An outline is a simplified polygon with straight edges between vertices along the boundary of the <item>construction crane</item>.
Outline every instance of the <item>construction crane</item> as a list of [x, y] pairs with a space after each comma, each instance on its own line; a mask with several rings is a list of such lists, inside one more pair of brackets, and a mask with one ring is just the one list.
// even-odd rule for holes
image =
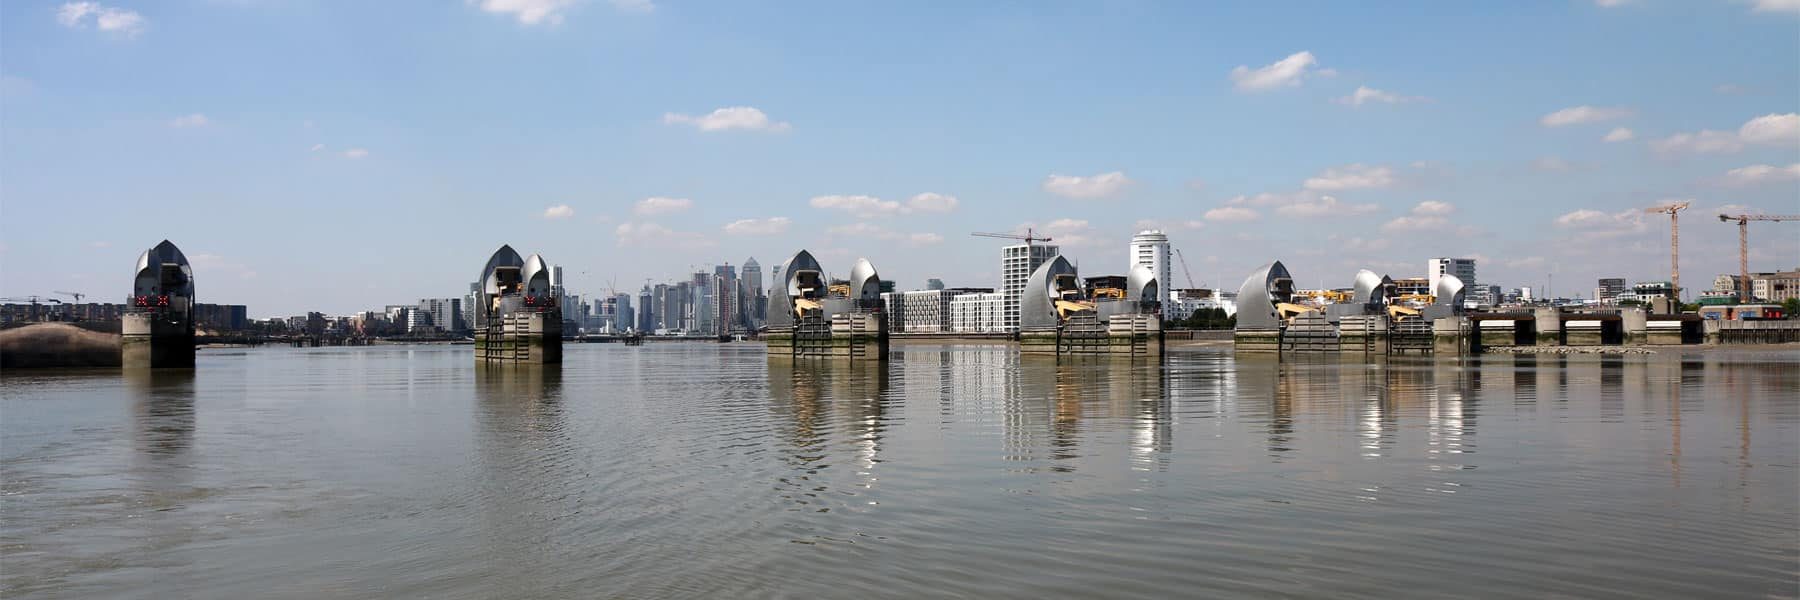
[[1190, 289], [1194, 289], [1198, 287], [1191, 275], [1191, 272], [1180, 249], [1174, 249], [1174, 253], [1182, 266], [1184, 276], [1186, 277]]
[[1738, 296], [1741, 303], [1748, 303], [1750, 299], [1750, 281], [1748, 276], [1747, 259], [1747, 224], [1751, 221], [1768, 221], [1772, 222], [1791, 221], [1800, 221], [1800, 215], [1729, 215], [1721, 214], [1717, 216], [1721, 222], [1736, 221], [1739, 229], [1740, 275], [1738, 282], [1739, 292]]
[[1681, 201], [1645, 208], [1644, 212], [1651, 213], [1668, 214], [1671, 218], [1671, 283], [1675, 299], [1678, 303], [1681, 296], [1681, 287], [1679, 281], [1679, 238], [1678, 213], [1688, 208], [1691, 202]]
[[55, 293], [69, 296], [73, 298], [75, 303], [77, 304], [81, 303], [82, 299], [87, 296], [86, 294], [74, 292], [62, 291], [55, 291]]
[[1036, 236], [1033, 229], [1028, 228], [1026, 234], [1022, 235], [1006, 233], [973, 232], [971, 236], [982, 237], [1022, 240], [1029, 246], [1036, 242], [1049, 242], [1053, 239], [1047, 236], [1043, 237]]

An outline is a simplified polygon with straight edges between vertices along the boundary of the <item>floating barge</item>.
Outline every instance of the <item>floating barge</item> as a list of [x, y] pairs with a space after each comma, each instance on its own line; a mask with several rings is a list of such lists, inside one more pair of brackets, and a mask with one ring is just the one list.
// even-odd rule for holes
[[1124, 287], [1084, 287], [1076, 268], [1064, 257], [1058, 256], [1043, 263], [1029, 278], [1021, 294], [1019, 344], [1021, 353], [1133, 356], [1161, 356], [1164, 348], [1158, 288], [1160, 284], [1146, 266], [1134, 266], [1124, 279]]
[[802, 250], [780, 266], [781, 279], [770, 291], [765, 338], [770, 358], [861, 360], [887, 360], [889, 352], [887, 317], [880, 295], [880, 277], [867, 259], [859, 259], [852, 269], [850, 279], [844, 284], [828, 286], [824, 270], [809, 252]]
[[503, 245], [490, 259], [481, 272], [481, 290], [475, 306], [474, 339], [475, 360], [479, 364], [560, 364], [562, 360], [562, 316], [559, 302], [550, 286], [550, 266], [539, 254], [523, 260], [510, 246]]
[[127, 301], [127, 309], [122, 319], [121, 365], [126, 368], [192, 368], [195, 364], [194, 284], [192, 268], [182, 252], [167, 239], [141, 255], [137, 262], [132, 295]]

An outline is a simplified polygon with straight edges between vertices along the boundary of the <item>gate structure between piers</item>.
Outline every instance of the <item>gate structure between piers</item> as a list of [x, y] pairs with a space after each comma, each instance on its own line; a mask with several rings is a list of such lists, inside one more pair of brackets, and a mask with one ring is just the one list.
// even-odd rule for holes
[[1389, 334], [1389, 354], [1404, 354], [1408, 352], [1414, 352], [1420, 354], [1427, 354], [1432, 353], [1434, 346], [1434, 333], [1430, 323], [1422, 319], [1413, 318], [1397, 320], [1393, 324]]

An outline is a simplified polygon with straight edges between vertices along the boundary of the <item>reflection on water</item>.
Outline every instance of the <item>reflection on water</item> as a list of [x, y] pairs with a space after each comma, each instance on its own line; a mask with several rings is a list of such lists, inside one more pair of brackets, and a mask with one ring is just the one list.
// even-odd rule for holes
[[1791, 596], [1800, 583], [1800, 352], [1672, 352], [1650, 356], [1487, 356], [1458, 360], [1283, 360], [1210, 351], [1173, 352], [1163, 361], [1023, 356], [1002, 345], [899, 345], [889, 363], [769, 362], [754, 344], [654, 344], [641, 347], [571, 345], [561, 366], [471, 367], [466, 347], [385, 347], [203, 353], [195, 371], [5, 374], [0, 412], [0, 597], [490, 597], [903, 596], [1105, 597], [1234, 596]]
[[137, 454], [146, 468], [153, 466], [172, 467], [177, 471], [186, 465], [189, 452], [193, 444], [196, 425], [195, 416], [195, 372], [190, 369], [157, 370], [131, 369], [122, 372], [122, 377], [131, 391], [133, 406]]

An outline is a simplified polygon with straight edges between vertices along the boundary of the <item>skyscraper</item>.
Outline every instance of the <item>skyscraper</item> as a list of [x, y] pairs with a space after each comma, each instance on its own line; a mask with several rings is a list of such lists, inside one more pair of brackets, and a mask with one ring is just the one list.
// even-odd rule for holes
[[1608, 301], [1612, 300], [1625, 291], [1626, 287], [1624, 278], [1599, 278], [1597, 281], [1597, 286], [1595, 300]]
[[462, 332], [468, 329], [463, 317], [462, 298], [432, 298], [420, 300], [416, 312], [428, 315], [429, 324], [434, 325], [446, 333]]
[[675, 321], [678, 317], [679, 311], [679, 304], [673, 302], [672, 287], [667, 284], [660, 283], [655, 285], [653, 293], [653, 299], [654, 305], [652, 310], [653, 318], [649, 330], [653, 331], [657, 329], [672, 329], [679, 326]]
[[735, 328], [740, 328], [742, 307], [739, 296], [739, 285], [734, 268], [728, 264], [715, 267], [715, 272], [710, 286], [713, 293], [713, 327], [708, 333], [723, 335], [728, 334]]
[[639, 293], [638, 309], [636, 315], [637, 331], [647, 334], [654, 331], [656, 315], [652, 313], [654, 293], [647, 283]]
[[1002, 247], [1002, 270], [1001, 291], [1004, 299], [1002, 324], [1006, 331], [1017, 331], [1020, 320], [1020, 297], [1028, 278], [1042, 263], [1059, 255], [1059, 247], [1052, 245], [1030, 244], [1019, 244]]
[[1165, 233], [1159, 230], [1142, 230], [1131, 239], [1129, 253], [1131, 266], [1146, 266], [1156, 278], [1158, 295], [1156, 299], [1159, 303], [1161, 313], [1167, 317], [1169, 308], [1169, 291], [1171, 287], [1171, 261], [1169, 240]]
[[742, 264], [741, 274], [748, 296], [752, 298], [763, 296], [763, 288], [762, 269], [759, 263], [752, 256]]
[[631, 295], [626, 293], [618, 293], [611, 299], [614, 305], [614, 313], [611, 325], [614, 332], [623, 332], [632, 328], [635, 321], [633, 312], [632, 299]]
[[[1427, 275], [1429, 290], [1435, 294], [1438, 287], [1439, 280], [1446, 274], [1453, 275], [1462, 281], [1466, 289], [1473, 293], [1476, 286], [1476, 260], [1471, 258], [1433, 258], [1428, 261]], [[1471, 300], [1481, 301], [1481, 299], [1471, 298]]]

